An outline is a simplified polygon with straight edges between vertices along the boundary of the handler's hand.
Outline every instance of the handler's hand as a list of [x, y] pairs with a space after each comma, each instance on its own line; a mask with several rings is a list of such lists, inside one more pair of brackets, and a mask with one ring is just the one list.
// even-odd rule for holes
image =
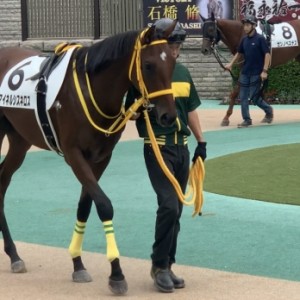
[[260, 75], [262, 81], [266, 80], [268, 76], [268, 73], [266, 71], [262, 71], [262, 73]]
[[204, 142], [198, 142], [198, 144], [195, 150], [195, 152], [192, 160], [193, 162], [194, 164], [199, 156], [202, 160], [205, 161], [207, 155], [206, 152], [206, 144], [208, 143]]
[[232, 64], [228, 63], [230, 64], [226, 64], [224, 67], [226, 72], [227, 71], [231, 71], [232, 69]]

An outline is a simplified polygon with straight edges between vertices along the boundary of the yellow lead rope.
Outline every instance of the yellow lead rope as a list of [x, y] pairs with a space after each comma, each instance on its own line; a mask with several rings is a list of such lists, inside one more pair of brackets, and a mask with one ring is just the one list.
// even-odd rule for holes
[[204, 199], [203, 196], [203, 183], [205, 175], [205, 170], [203, 162], [201, 158], [199, 157], [190, 169], [188, 184], [189, 185], [187, 194], [183, 193], [180, 186], [178, 182], [166, 165], [163, 159], [159, 148], [153, 132], [148, 113], [145, 109], [144, 114], [148, 133], [151, 143], [153, 149], [157, 160], [161, 168], [174, 187], [178, 196], [179, 200], [185, 205], [190, 205], [194, 204], [194, 209], [193, 216], [198, 215], [201, 211]]
[[[81, 105], [86, 116], [91, 125], [97, 130], [107, 135], [110, 135], [117, 132], [123, 128], [126, 124], [126, 123], [137, 110], [141, 105], [148, 106], [149, 100], [153, 98], [170, 94], [174, 94], [172, 88], [156, 91], [149, 93], [148, 92], [144, 82], [142, 74], [141, 61], [141, 50], [146, 47], [155, 45], [160, 44], [167, 43], [167, 40], [161, 40], [153, 41], [149, 44], [143, 45], [141, 43], [141, 39], [149, 28], [147, 28], [139, 35], [136, 41], [129, 69], [129, 79], [132, 80], [131, 78], [134, 64], [135, 62], [136, 68], [136, 73], [138, 85], [142, 96], [125, 112], [122, 106], [120, 112], [117, 116], [108, 116], [102, 112], [98, 106], [94, 97], [92, 91], [89, 78], [86, 73], [85, 76], [89, 93], [89, 96], [95, 108], [100, 115], [108, 119], [112, 119], [116, 118], [112, 125], [107, 129], [102, 128], [97, 125], [94, 121], [91, 116], [83, 94], [80, 85], [76, 68], [76, 59], [73, 60], [73, 78], [78, 97], [80, 101]], [[87, 55], [85, 58], [85, 65], [87, 61]], [[57, 51], [61, 50], [59, 47]]]
[[[103, 117], [107, 119], [115, 119], [119, 117], [122, 113], [122, 107], [120, 110], [118, 114], [113, 116], [110, 116], [104, 113], [97, 104], [97, 103], [94, 97], [91, 86], [88, 74], [85, 70], [85, 75], [88, 90], [91, 101], [93, 105], [99, 114]], [[85, 57], [85, 69], [86, 69], [87, 62], [88, 56], [88, 51]]]
[[[127, 116], [127, 117], [123, 119], [121, 123], [119, 123], [120, 121], [123, 117], [122, 115], [118, 117], [116, 121], [112, 124], [110, 128], [106, 129], [104, 129], [98, 126], [93, 120], [90, 114], [86, 103], [79, 83], [78, 76], [76, 70], [76, 61], [74, 58], [73, 65], [73, 76], [74, 82], [78, 96], [84, 112], [88, 120], [93, 127], [99, 131], [108, 135], [115, 133], [125, 126], [126, 122], [130, 119], [130, 116]], [[139, 103], [140, 105], [143, 103]], [[117, 128], [114, 127], [118, 126], [117, 127]]]
[[[76, 69], [76, 59], [73, 60], [73, 78], [77, 93], [84, 112], [88, 120], [93, 127], [99, 131], [108, 135], [115, 133], [122, 129], [126, 123], [135, 113], [142, 104], [147, 105], [149, 100], [156, 97], [169, 94], [173, 94], [173, 90], [169, 89], [153, 92], [149, 94], [144, 83], [141, 68], [141, 49], [145, 47], [161, 43], [166, 43], [165, 40], [155, 41], [147, 45], [141, 46], [141, 39], [146, 31], [143, 31], [141, 35], [136, 41], [135, 50], [132, 57], [129, 69], [129, 79], [131, 79], [132, 70], [135, 61], [137, 79], [142, 97], [135, 102], [124, 114], [120, 114], [113, 117], [117, 118], [113, 124], [108, 129], [104, 129], [95, 124], [90, 114], [81, 89]], [[164, 173], [173, 185], [180, 200], [184, 205], [190, 205], [194, 204], [194, 211], [193, 216], [201, 212], [203, 201], [203, 184], [205, 173], [204, 165], [201, 158], [198, 158], [191, 168], [188, 181], [189, 185], [188, 192], [184, 195], [178, 182], [165, 164], [156, 141], [149, 118], [147, 110], [145, 108], [144, 113], [146, 121], [147, 129], [154, 152], [157, 160]], [[85, 73], [90, 97], [94, 106], [99, 114], [109, 119], [111, 118], [103, 113], [99, 108], [93, 96], [88, 76]], [[56, 52], [61, 52], [65, 45], [63, 46], [57, 47]]]

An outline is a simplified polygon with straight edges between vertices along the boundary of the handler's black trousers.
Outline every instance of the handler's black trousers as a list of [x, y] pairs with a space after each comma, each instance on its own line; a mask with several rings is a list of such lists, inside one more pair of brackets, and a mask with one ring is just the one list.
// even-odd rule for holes
[[[160, 268], [166, 268], [176, 261], [175, 260], [178, 234], [180, 230], [180, 219], [182, 211], [182, 205], [172, 184], [163, 172], [157, 161], [151, 145], [145, 143], [144, 148], [144, 157], [150, 180], [154, 190], [156, 192], [158, 205], [155, 230], [155, 240], [153, 246], [153, 251], [151, 256], [153, 265]], [[182, 190], [185, 191], [189, 174], [189, 151], [187, 146], [175, 145], [170, 146], [160, 146], [161, 153], [166, 164], [171, 172], [175, 177], [180, 185]]]

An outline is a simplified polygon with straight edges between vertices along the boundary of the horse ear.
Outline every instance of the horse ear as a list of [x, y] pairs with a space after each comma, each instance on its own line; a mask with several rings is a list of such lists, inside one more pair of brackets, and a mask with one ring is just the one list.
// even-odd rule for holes
[[199, 16], [200, 18], [199, 19], [201, 24], [203, 25], [206, 20], [206, 18], [204, 18], [199, 12]]
[[163, 36], [162, 38], [167, 39], [169, 39], [167, 38], [171, 35], [175, 28], [178, 21], [178, 19], [174, 19], [176, 20], [173, 20], [172, 24], [165, 30], [164, 29]]
[[169, 27], [164, 30], [159, 32], [158, 34], [156, 31], [156, 26], [154, 25], [151, 26], [145, 33], [143, 37], [142, 42], [144, 44], [148, 44], [152, 42], [153, 40], [158, 39], [168, 39], [168, 38], [172, 33], [175, 28], [178, 21], [179, 20], [173, 20]]

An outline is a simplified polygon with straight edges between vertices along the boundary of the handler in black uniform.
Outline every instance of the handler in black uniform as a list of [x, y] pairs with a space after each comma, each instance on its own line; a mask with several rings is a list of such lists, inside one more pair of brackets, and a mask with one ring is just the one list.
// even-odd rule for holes
[[[185, 284], [184, 280], [176, 276], [171, 269], [172, 264], [176, 261], [177, 240], [180, 229], [180, 219], [183, 207], [172, 184], [163, 172], [156, 159], [147, 131], [144, 116], [137, 113], [136, 118], [136, 124], [140, 137], [144, 138], [144, 157], [150, 180], [157, 195], [158, 210], [157, 211], [155, 231], [155, 239], [151, 256], [152, 262], [151, 275], [158, 290], [164, 292], [173, 292], [175, 288], [183, 288]], [[149, 111], [149, 116], [153, 130], [163, 158], [165, 163], [180, 185], [183, 192], [185, 191], [189, 174], [190, 162], [190, 154], [188, 148], [188, 137], [192, 132], [198, 142], [193, 159], [194, 162], [200, 156], [204, 162], [206, 155], [206, 143], [203, 136], [200, 123], [196, 109], [201, 103], [188, 69], [181, 64], [177, 62], [174, 71], [172, 81], [172, 87], [176, 103], [177, 112], [178, 116], [175, 124], [171, 127], [162, 127], [157, 124], [154, 114]], [[175, 28], [168, 40], [169, 45], [175, 58], [179, 56], [180, 48], [186, 37], [186, 32], [178, 22]], [[156, 30], [162, 32], [169, 27], [173, 20], [165, 18], [155, 22]], [[134, 88], [128, 90], [125, 106], [128, 108], [139, 96]]]

